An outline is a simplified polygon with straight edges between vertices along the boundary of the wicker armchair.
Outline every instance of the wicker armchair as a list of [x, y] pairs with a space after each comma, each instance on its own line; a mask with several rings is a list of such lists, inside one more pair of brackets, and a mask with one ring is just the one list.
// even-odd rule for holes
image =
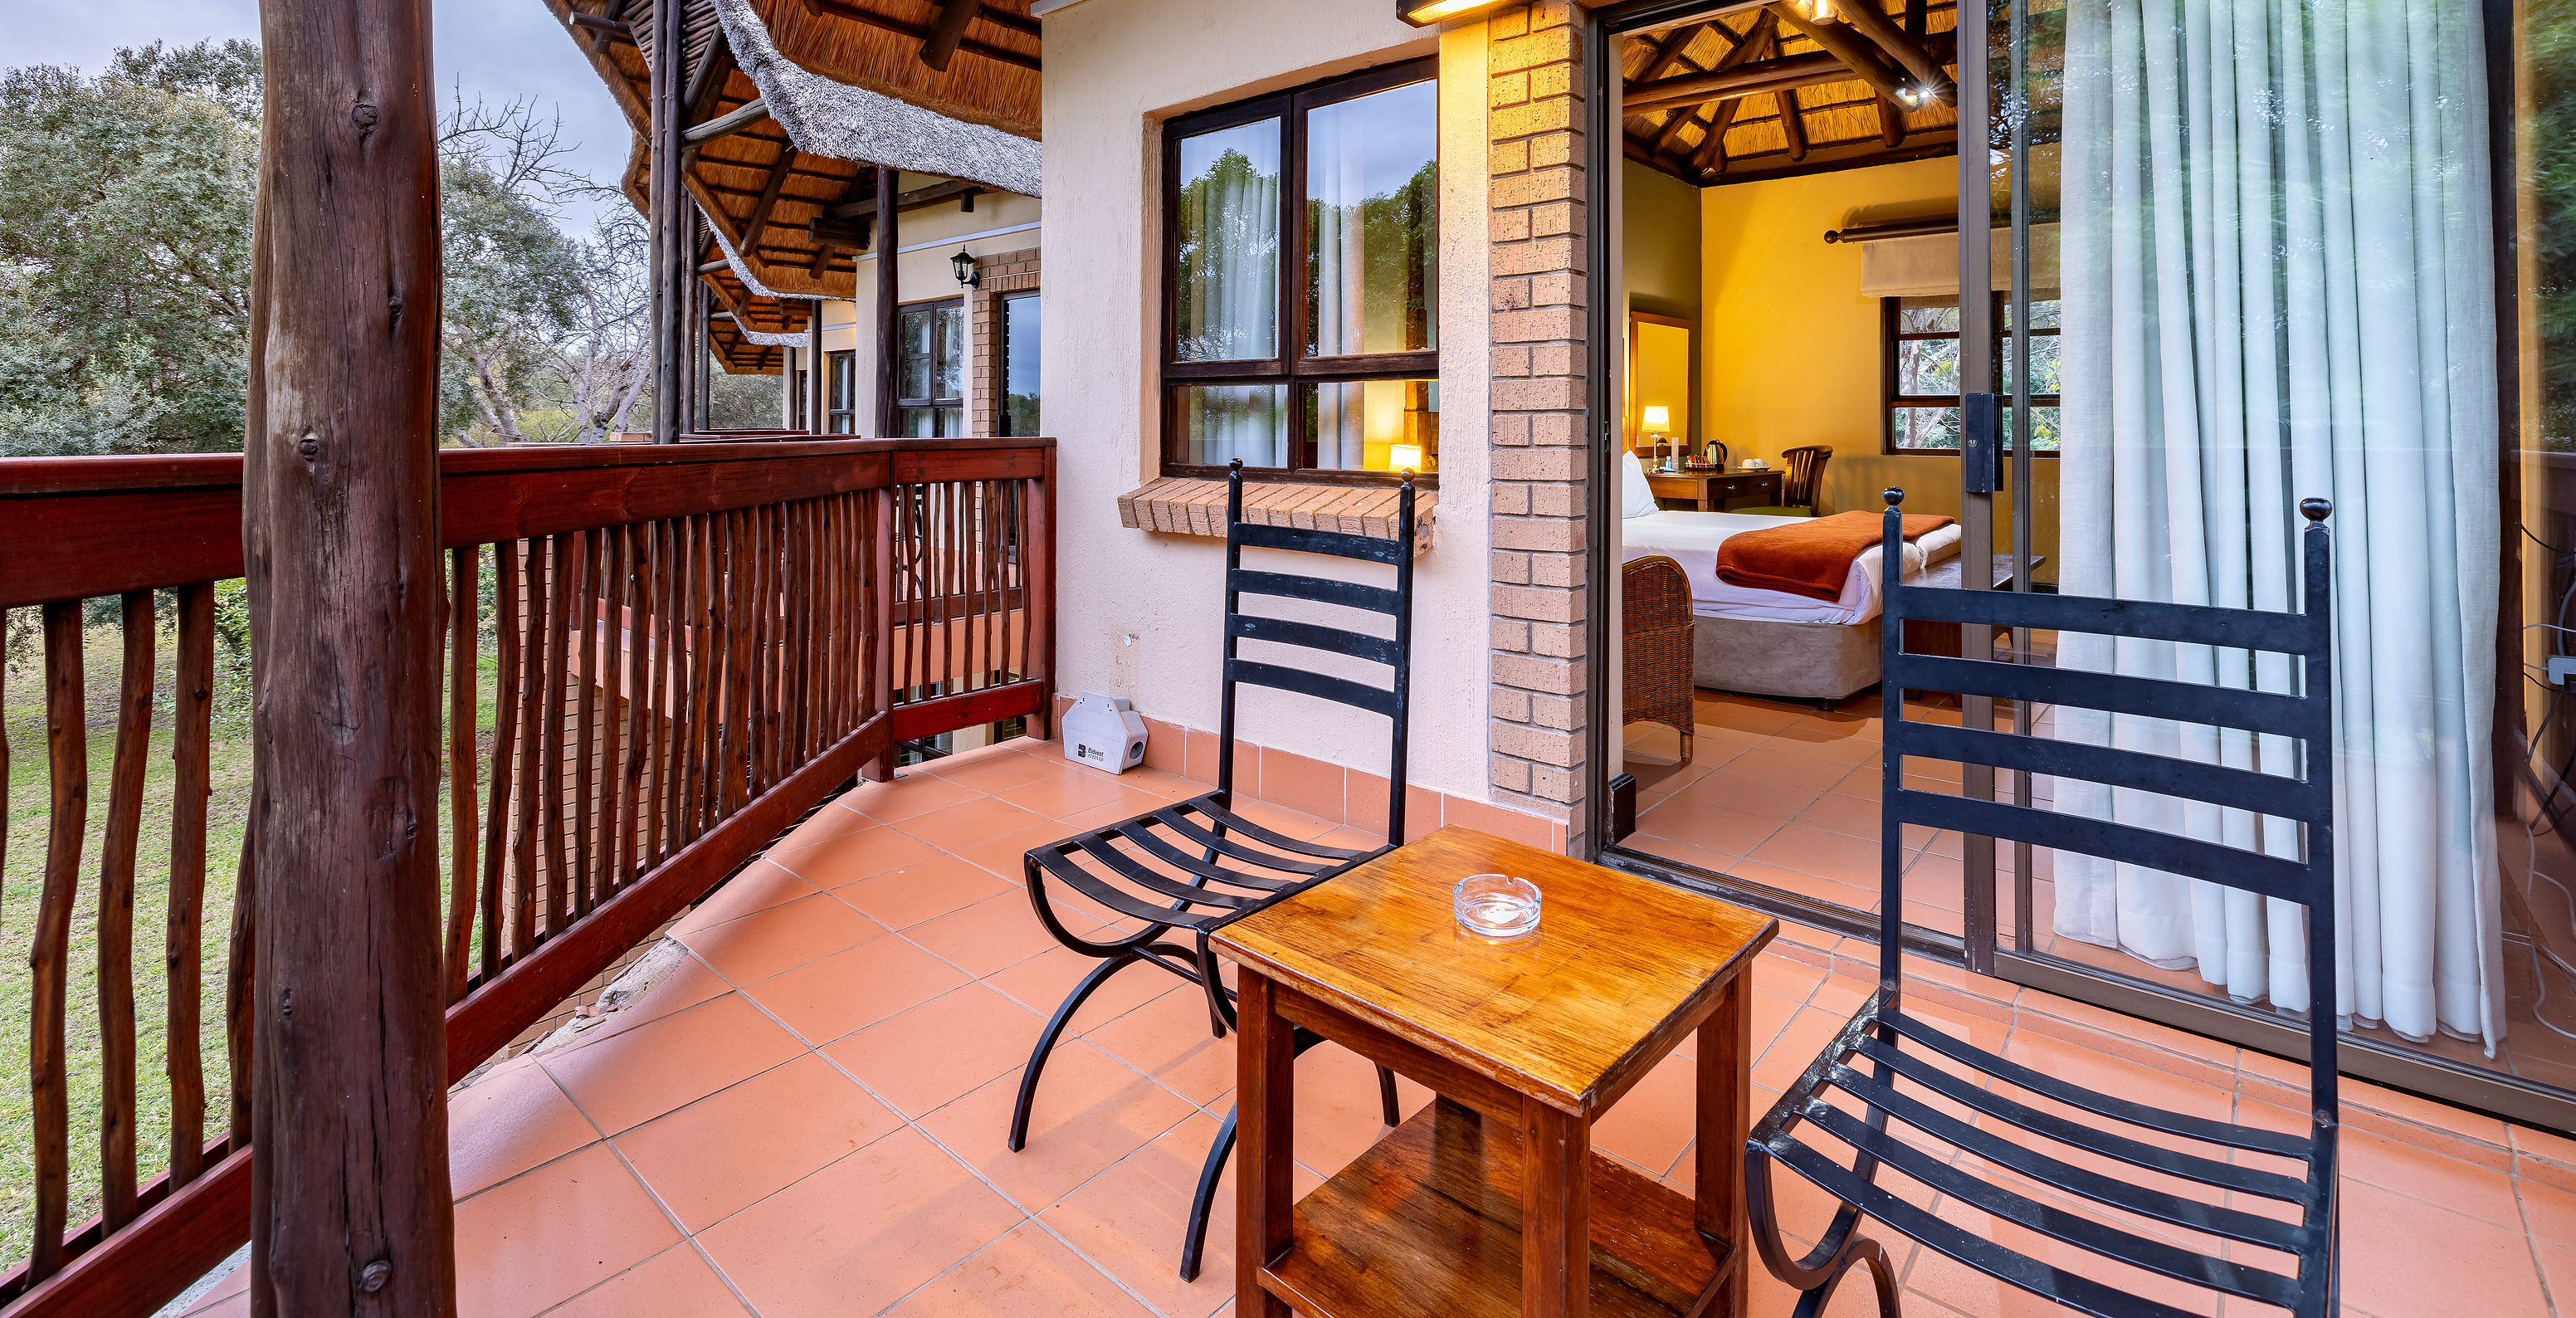
[[1668, 556], [1648, 556], [1626, 563], [1623, 573], [1624, 718], [1629, 722], [1655, 722], [1674, 728], [1680, 735], [1681, 763], [1691, 761], [1694, 730], [1694, 625], [1688, 581], [1680, 565]]

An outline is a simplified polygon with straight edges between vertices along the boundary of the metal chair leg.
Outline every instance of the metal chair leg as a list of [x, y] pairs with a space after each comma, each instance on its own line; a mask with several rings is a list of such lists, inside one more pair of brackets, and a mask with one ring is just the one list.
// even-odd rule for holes
[[1880, 1318], [1901, 1318], [1901, 1308], [1891, 1263], [1883, 1248], [1873, 1240], [1863, 1237], [1854, 1239], [1838, 1258], [1834, 1269], [1822, 1284], [1803, 1293], [1792, 1318], [1820, 1318], [1838, 1286], [1856, 1264], [1865, 1264], [1874, 1282]]
[[1133, 951], [1105, 960], [1084, 978], [1058, 1008], [1039, 1036], [1023, 1072], [1006, 1143], [1011, 1152], [1021, 1151], [1024, 1147], [1036, 1087], [1044, 1065], [1073, 1014], [1092, 993], [1114, 973], [1145, 958], [1142, 952]]
[[1182, 1281], [1194, 1281], [1199, 1275], [1209, 1215], [1223, 1169], [1235, 1143], [1237, 1131], [1237, 1110], [1230, 1108], [1206, 1160], [1193, 1198], [1179, 1271]]

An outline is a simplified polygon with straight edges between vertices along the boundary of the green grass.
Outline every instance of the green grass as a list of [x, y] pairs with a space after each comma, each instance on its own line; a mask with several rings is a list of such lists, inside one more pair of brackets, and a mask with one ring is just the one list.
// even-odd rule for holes
[[[51, 810], [41, 662], [22, 649], [17, 666], [0, 679], [0, 728], [9, 749], [5, 848], [0, 864], [0, 1262], [3, 1273], [28, 1257], [35, 1213], [33, 1103], [28, 1077], [33, 981], [29, 960], [41, 898]], [[96, 989], [99, 871], [115, 739], [115, 696], [121, 664], [121, 628], [112, 624], [90, 627], [85, 636], [88, 772], [87, 828], [70, 939], [66, 1033], [70, 1121], [69, 1226], [100, 1210], [102, 1048]], [[166, 599], [156, 661], [155, 716], [136, 866], [133, 947], [136, 1028], [137, 1184], [167, 1168], [172, 1093], [166, 1071], [168, 990], [162, 958], [168, 910], [175, 646]], [[211, 1138], [227, 1129], [231, 1097], [224, 1010], [235, 883], [251, 778], [250, 695], [247, 662], [219, 648], [213, 724], [206, 888], [202, 905], [199, 1043], [206, 1088], [206, 1133]], [[478, 686], [478, 759], [488, 763], [497, 674], [488, 600]], [[439, 840], [443, 873], [448, 845], [442, 782]]]
[[[29, 962], [43, 884], [51, 795], [40, 666], [29, 662], [0, 681], [0, 729], [9, 743], [5, 860], [0, 860], [0, 1056], [10, 1059], [0, 1083], [0, 1271], [14, 1266], [29, 1253], [34, 1221], [33, 1110], [28, 1075], [33, 979]], [[71, 1124], [69, 1221], [75, 1225], [99, 1210], [99, 1124], [103, 1068], [97, 994], [99, 862], [115, 743], [115, 697], [121, 662], [120, 629], [108, 625], [87, 632], [85, 684], [89, 789], [80, 887], [71, 930], [66, 1031]], [[146, 776], [135, 885], [134, 930], [138, 1184], [167, 1167], [171, 1094], [166, 1068], [168, 991], [162, 956], [168, 909], [171, 801], [175, 772], [170, 756], [174, 647], [166, 630], [156, 651], [155, 725]], [[235, 877], [250, 784], [247, 676], [220, 662], [213, 739], [207, 878], [203, 904], [199, 1039], [207, 1091], [207, 1134], [225, 1130], [231, 1098], [223, 1016]]]

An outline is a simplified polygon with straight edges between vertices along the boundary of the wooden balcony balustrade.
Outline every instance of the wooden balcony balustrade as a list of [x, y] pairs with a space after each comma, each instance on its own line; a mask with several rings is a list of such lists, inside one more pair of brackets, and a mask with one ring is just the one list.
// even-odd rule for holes
[[[449, 1080], [471, 1071], [867, 766], [889, 767], [894, 743], [1013, 717], [1048, 718], [1053, 625], [1053, 440], [841, 440], [456, 450], [439, 455], [450, 772], [443, 955]], [[36, 1243], [29, 1258], [0, 1277], [0, 1318], [148, 1315], [249, 1238], [253, 845], [245, 841], [226, 970], [232, 1104], [210, 1136], [199, 1032], [216, 581], [243, 575], [242, 460], [230, 456], [0, 460], [0, 607], [41, 606], [52, 796], [43, 888], [34, 939], [30, 1061]], [[138, 1167], [133, 893], [154, 702], [157, 591], [177, 598], [169, 902], [160, 935], [166, 986], [172, 1157], [157, 1173]], [[88, 876], [97, 886], [103, 1211], [87, 1223], [67, 1224], [72, 1119], [64, 1069], [72, 915]], [[88, 798], [82, 600], [122, 596], [123, 654], [102, 847], [85, 871]], [[478, 669], [488, 659], [497, 683], [488, 750], [477, 747]]]

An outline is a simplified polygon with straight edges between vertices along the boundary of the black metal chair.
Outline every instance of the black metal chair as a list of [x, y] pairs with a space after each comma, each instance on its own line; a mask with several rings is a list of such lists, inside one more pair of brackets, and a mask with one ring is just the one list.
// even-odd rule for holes
[[[1404, 832], [1415, 511], [1411, 472], [1398, 491], [1397, 536], [1391, 539], [1244, 522], [1240, 461], [1229, 476], [1226, 590], [1217, 788], [1213, 791], [1026, 853], [1026, 891], [1042, 924], [1062, 945], [1103, 962], [1081, 980], [1042, 1030], [1022, 1077], [1007, 1143], [1014, 1152], [1024, 1148], [1033, 1099], [1044, 1064], [1073, 1014], [1109, 977], [1132, 965], [1153, 965], [1203, 988], [1216, 1038], [1235, 1027], [1234, 993], [1221, 978], [1209, 935], [1222, 925], [1326, 880], [1401, 844]], [[1237, 814], [1232, 802], [1237, 688], [1249, 683], [1366, 709], [1389, 718], [1392, 731], [1386, 844], [1369, 850], [1336, 848], [1285, 836]], [[1393, 588], [1242, 566], [1244, 548], [1294, 551], [1393, 567]], [[1391, 616], [1392, 639], [1313, 622], [1243, 612], [1244, 597], [1302, 601]], [[1213, 1191], [1234, 1142], [1235, 1116], [1229, 1113], [1207, 1159], [1194, 1201], [1179, 1275], [1196, 1278]], [[1050, 878], [1119, 917], [1108, 936], [1084, 937], [1068, 929], [1047, 889]], [[1292, 664], [1289, 649], [1382, 665], [1392, 677], [1384, 688]], [[1400, 1123], [1392, 1074], [1379, 1067], [1382, 1114], [1390, 1126]], [[1245, 640], [1273, 647], [1267, 658], [1244, 658], [1237, 652]], [[1300, 1055], [1322, 1039], [1299, 1028], [1293, 1048]], [[1171, 933], [1187, 933], [1193, 947], [1165, 939]]]
[[[2138, 1270], [2317, 1318], [2336, 1312], [2337, 1096], [2328, 503], [2303, 501], [2305, 609], [2293, 614], [2027, 593], [1960, 591], [1902, 584], [1899, 490], [1886, 491], [1885, 764], [1882, 817], [1881, 986], [1750, 1135], [1745, 1163], [1754, 1240], [1773, 1276], [1804, 1293], [1796, 1314], [1813, 1318], [1856, 1263], [1871, 1269], [1882, 1315], [1898, 1313], [1894, 1279], [1882, 1247], [1853, 1233], [1863, 1215], [1986, 1274], [2082, 1313], [2123, 1318], [2190, 1313], [2032, 1257], [1957, 1226], [1881, 1184], [1883, 1170], [2005, 1222]], [[1901, 827], [1912, 823], [2142, 864], [2307, 907], [2311, 1128], [2297, 1135], [2181, 1114], [2084, 1088], [1971, 1045], [1905, 1012], [1900, 999]], [[2303, 695], [2289, 695], [2089, 672], [1902, 653], [1903, 620], [2042, 628], [2286, 654], [2302, 660]], [[2301, 826], [2301, 861], [2099, 819], [1903, 788], [1906, 755], [2025, 771], [2243, 808]], [[2022, 700], [2275, 734], [2301, 743], [2296, 777], [2125, 750], [1904, 719], [1901, 692], [1909, 687]], [[2233, 1246], [2225, 1257], [2141, 1235], [1994, 1184], [1936, 1151], [1890, 1136], [1890, 1118], [2019, 1180]], [[1811, 1252], [1794, 1258], [1780, 1236], [1770, 1180], [1774, 1163], [1811, 1180], [1842, 1204]], [[2223, 1193], [2224, 1205], [2095, 1169], [2105, 1159]], [[1796, 1137], [1804, 1124], [1849, 1147], [1849, 1166]], [[2082, 1167], [2044, 1151], [2049, 1144], [2082, 1152], [2096, 1164]], [[2299, 1175], [2264, 1168], [2263, 1160], [2298, 1164]]]

